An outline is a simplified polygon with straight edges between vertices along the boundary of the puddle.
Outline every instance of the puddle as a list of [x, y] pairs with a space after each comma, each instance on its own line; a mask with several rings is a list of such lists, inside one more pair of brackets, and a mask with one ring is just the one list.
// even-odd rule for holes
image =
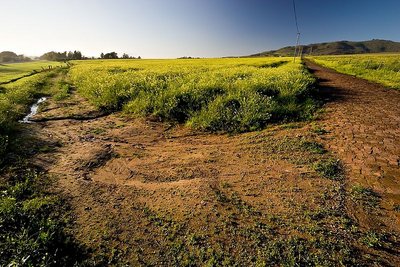
[[46, 101], [48, 99], [45, 97], [41, 97], [36, 103], [32, 105], [30, 109], [30, 113], [23, 118], [20, 122], [23, 123], [33, 123], [33, 122], [29, 120], [36, 114], [37, 114], [38, 109], [40, 104]]

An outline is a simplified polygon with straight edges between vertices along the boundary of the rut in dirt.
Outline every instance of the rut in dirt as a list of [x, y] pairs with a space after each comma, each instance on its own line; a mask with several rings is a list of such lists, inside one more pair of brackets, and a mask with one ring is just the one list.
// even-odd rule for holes
[[347, 187], [349, 191], [355, 184], [371, 189], [381, 197], [379, 213], [374, 216], [356, 210], [351, 211], [362, 226], [379, 229], [383, 227], [400, 234], [400, 214], [396, 208], [400, 203], [400, 91], [389, 89], [374, 83], [348, 75], [338, 73], [334, 71], [320, 66], [306, 59], [306, 64], [309, 69], [318, 79], [321, 92], [327, 98], [328, 102], [322, 121], [329, 132], [327, 140], [322, 140], [328, 148], [336, 153], [344, 165], [347, 173]]

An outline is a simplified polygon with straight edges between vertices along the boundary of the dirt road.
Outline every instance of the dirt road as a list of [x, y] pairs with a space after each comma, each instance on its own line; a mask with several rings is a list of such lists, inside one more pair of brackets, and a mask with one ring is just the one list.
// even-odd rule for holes
[[330, 101], [326, 106], [326, 113], [322, 118], [325, 128], [330, 132], [324, 142], [328, 148], [336, 153], [345, 165], [347, 173], [347, 186], [349, 190], [357, 184], [371, 189], [378, 194], [381, 199], [379, 212], [373, 216], [362, 211], [350, 212], [354, 214], [361, 225], [378, 229], [384, 227], [400, 234], [400, 213], [398, 209], [400, 202], [400, 91], [389, 89], [377, 84], [358, 78], [336, 72], [307, 61], [307, 65], [318, 79], [322, 90]]

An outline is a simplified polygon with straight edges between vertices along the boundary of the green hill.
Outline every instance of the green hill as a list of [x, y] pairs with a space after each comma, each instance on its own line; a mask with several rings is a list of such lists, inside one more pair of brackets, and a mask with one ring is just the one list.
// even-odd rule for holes
[[[342, 41], [322, 43], [311, 44], [302, 46], [302, 50], [304, 55], [330, 55], [353, 54], [371, 53], [394, 52], [400, 52], [400, 42], [395, 42], [387, 40], [372, 39], [374, 40], [357, 42], [349, 41]], [[265, 56], [292, 56], [294, 53], [294, 46], [289, 46], [276, 50], [268, 51], [252, 55], [250, 57]]]

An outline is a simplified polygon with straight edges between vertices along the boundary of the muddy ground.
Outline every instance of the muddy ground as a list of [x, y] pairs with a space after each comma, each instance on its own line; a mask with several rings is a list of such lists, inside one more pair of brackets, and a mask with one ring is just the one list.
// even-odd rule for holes
[[[73, 92], [68, 99], [61, 101], [50, 99], [35, 118], [38, 123], [23, 125], [23, 130], [33, 142], [41, 142], [41, 148], [31, 162], [43, 169], [56, 180], [54, 191], [63, 196], [71, 206], [74, 223], [70, 229], [74, 237], [87, 247], [93, 263], [108, 265], [185, 265], [195, 264], [226, 265], [289, 264], [293, 262], [327, 265], [352, 265], [356, 264], [393, 266], [400, 265], [398, 237], [400, 233], [400, 92], [320, 67], [309, 62], [308, 66], [319, 79], [321, 92], [327, 103], [315, 121], [274, 125], [262, 131], [235, 135], [202, 133], [194, 131], [184, 126], [131, 118], [120, 113], [108, 115], [99, 113], [86, 101]], [[328, 178], [315, 165], [340, 159], [344, 172]]]

